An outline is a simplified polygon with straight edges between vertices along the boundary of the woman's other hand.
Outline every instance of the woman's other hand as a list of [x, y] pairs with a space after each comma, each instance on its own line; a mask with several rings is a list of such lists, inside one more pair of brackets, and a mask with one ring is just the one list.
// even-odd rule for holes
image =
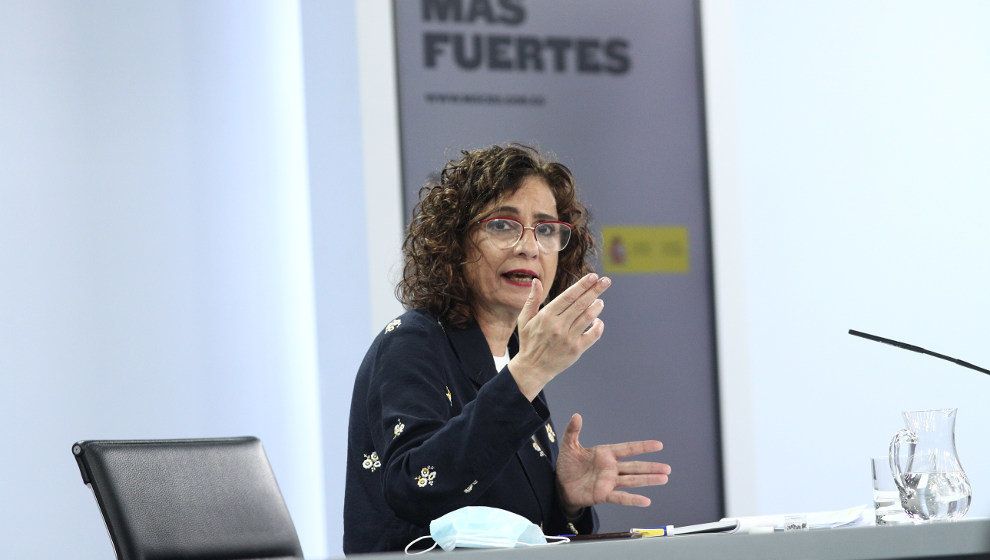
[[533, 279], [530, 293], [518, 319], [520, 350], [509, 363], [509, 369], [523, 394], [532, 401], [548, 382], [572, 364], [603, 335], [604, 323], [598, 318], [604, 307], [604, 302], [597, 298], [612, 284], [608, 277], [599, 278], [597, 274], [591, 273], [581, 279], [540, 310], [544, 295], [542, 283], [537, 279]]
[[558, 489], [567, 515], [572, 517], [577, 515], [582, 508], [605, 502], [622, 505], [645, 507], [650, 506], [651, 500], [644, 496], [623, 491], [617, 489], [659, 485], [666, 484], [671, 470], [670, 466], [664, 463], [645, 461], [619, 461], [624, 458], [645, 453], [660, 451], [663, 443], [655, 440], [619, 443], [585, 448], [580, 444], [578, 438], [582, 425], [582, 417], [578, 414], [574, 414], [565, 429], [556, 466]]

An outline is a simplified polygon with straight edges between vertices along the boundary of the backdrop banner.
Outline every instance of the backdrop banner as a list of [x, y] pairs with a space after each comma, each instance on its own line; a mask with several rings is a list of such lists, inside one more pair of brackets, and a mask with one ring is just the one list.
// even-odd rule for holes
[[559, 434], [574, 411], [585, 417], [580, 441], [586, 446], [632, 440], [660, 439], [666, 448], [651, 458], [671, 463], [673, 471], [668, 485], [642, 491], [654, 501], [647, 510], [606, 505], [599, 508], [604, 530], [714, 521], [723, 515], [705, 143], [698, 10], [696, 1], [526, 0], [399, 0], [395, 1], [403, 175], [407, 220], [423, 184], [461, 150], [516, 141], [531, 145], [568, 165], [576, 175], [580, 199], [589, 207], [600, 246], [598, 269], [615, 280], [604, 296], [605, 337], [576, 364], [551, 383], [547, 390]]

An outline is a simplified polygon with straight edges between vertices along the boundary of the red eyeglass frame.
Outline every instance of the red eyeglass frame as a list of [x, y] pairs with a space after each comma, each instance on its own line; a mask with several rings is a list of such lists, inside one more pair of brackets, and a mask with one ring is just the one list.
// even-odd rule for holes
[[[559, 224], [567, 227], [570, 231], [572, 236], [575, 228], [571, 223], [558, 220], [542, 220], [537, 222], [532, 226], [526, 226], [519, 220], [511, 217], [503, 216], [494, 216], [477, 221], [478, 224], [485, 224], [491, 221], [498, 220], [507, 220], [517, 223], [522, 226], [523, 230], [519, 238], [516, 242], [517, 243], [521, 240], [526, 230], [532, 230], [534, 233], [534, 238], [541, 247], [539, 240], [536, 236], [535, 231], [538, 226], [545, 224]], [[567, 244], [565, 244], [558, 252], [562, 251], [566, 248]], [[568, 244], [571, 236], [569, 234], [568, 239]]]

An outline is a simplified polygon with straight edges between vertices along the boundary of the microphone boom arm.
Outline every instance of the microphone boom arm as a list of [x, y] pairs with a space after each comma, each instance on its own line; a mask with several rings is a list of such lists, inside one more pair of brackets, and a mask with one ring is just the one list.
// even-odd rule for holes
[[891, 345], [900, 348], [932, 356], [990, 375], [990, 370], [985, 369], [962, 360], [941, 354], [913, 345], [850, 329], [848, 333], [855, 336], [882, 343]]

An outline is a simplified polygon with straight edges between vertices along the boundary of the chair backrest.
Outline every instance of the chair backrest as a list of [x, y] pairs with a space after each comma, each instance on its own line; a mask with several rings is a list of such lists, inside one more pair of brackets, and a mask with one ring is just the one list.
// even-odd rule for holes
[[166, 558], [226, 559], [301, 558], [302, 552], [295, 529], [260, 440], [254, 437], [207, 439], [108, 441], [80, 441], [71, 447], [84, 481], [93, 490], [107, 526], [119, 560], [150, 560]]

